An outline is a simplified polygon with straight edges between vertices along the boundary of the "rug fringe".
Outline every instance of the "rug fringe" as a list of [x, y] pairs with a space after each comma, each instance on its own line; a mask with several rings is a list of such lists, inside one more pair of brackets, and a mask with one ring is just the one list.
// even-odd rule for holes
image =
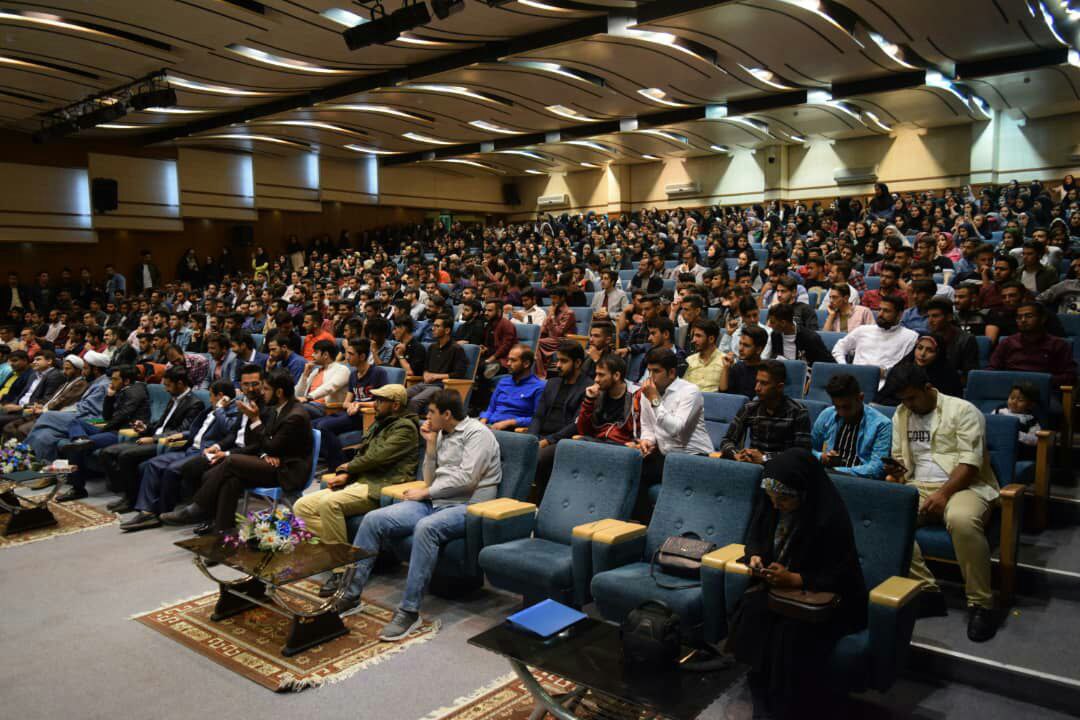
[[467, 695], [456, 698], [451, 705], [437, 708], [419, 720], [441, 720], [450, 714], [459, 710], [464, 706], [476, 701], [484, 695], [493, 691], [516, 678], [516, 674], [512, 672], [498, 677]]

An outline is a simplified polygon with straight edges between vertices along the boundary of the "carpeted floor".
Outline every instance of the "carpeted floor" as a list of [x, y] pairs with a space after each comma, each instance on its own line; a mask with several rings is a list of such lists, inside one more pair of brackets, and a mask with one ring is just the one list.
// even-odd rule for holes
[[[430, 641], [393, 656], [341, 682], [300, 693], [273, 693], [128, 618], [174, 601], [212, 591], [214, 587], [193, 568], [189, 554], [171, 545], [175, 540], [191, 537], [186, 529], [155, 530], [129, 535], [108, 527], [0, 550], [0, 583], [5, 621], [0, 627], [0, 649], [6, 661], [0, 684], [1, 717], [26, 720], [142, 718], [243, 717], [282, 713], [332, 720], [341, 719], [417, 720], [486, 688], [510, 670], [499, 657], [467, 645], [467, 639], [503, 618], [518, 604], [515, 598], [488, 589], [458, 603], [432, 598], [424, 606], [424, 615], [443, 623], [439, 634]], [[934, 718], [1062, 718], [1067, 717], [959, 685], [943, 687], [904, 680], [887, 695], [870, 697], [877, 716], [911, 717]], [[375, 578], [368, 598], [392, 608], [400, 596], [404, 572]], [[749, 718], [748, 706], [735, 697], [713, 706], [701, 718]]]
[[[79, 501], [64, 503], [50, 503], [49, 508], [57, 520], [57, 524], [40, 528], [14, 533], [8, 536], [0, 535], [0, 549], [44, 540], [58, 536], [78, 533], [108, 525], [118, 525], [118, 519], [116, 515], [96, 505]], [[0, 514], [0, 524], [5, 525], [12, 516], [6, 512]], [[28, 496], [37, 500], [46, 496], [42, 494]]]

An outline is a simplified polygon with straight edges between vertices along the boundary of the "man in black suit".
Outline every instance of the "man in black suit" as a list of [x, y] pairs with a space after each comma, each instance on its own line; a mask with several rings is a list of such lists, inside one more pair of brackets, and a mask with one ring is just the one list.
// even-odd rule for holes
[[13, 350], [8, 357], [8, 362], [14, 372], [3, 385], [7, 389], [0, 392], [0, 404], [6, 410], [20, 408], [19, 401], [24, 395], [37, 374], [32, 370], [29, 355], [25, 350]]
[[211, 520], [200, 532], [231, 532], [236, 525], [235, 516], [239, 502], [246, 488], [279, 487], [288, 492], [300, 492], [307, 484], [310, 477], [313, 447], [312, 431], [309, 416], [294, 396], [294, 384], [291, 374], [284, 370], [274, 370], [263, 383], [263, 398], [267, 408], [265, 424], [256, 403], [237, 402], [239, 409], [249, 419], [251, 438], [244, 448], [224, 454], [216, 461], [190, 505], [160, 517], [167, 524], [184, 524], [205, 519]]
[[560, 440], [571, 438], [577, 431], [576, 418], [587, 387], [592, 384], [592, 377], [583, 372], [585, 354], [579, 342], [563, 340], [555, 351], [559, 372], [558, 377], [549, 377], [532, 421], [527, 432], [538, 437], [540, 446], [532, 496], [536, 503], [542, 496], [551, 474], [555, 455], [556, 445]]
[[[0, 426], [21, 417], [23, 408], [44, 402], [54, 394], [65, 381], [63, 373], [54, 366], [55, 354], [52, 350], [46, 349], [40, 351], [29, 364], [29, 368], [21, 371], [23, 375], [16, 380], [0, 408]], [[25, 351], [17, 351], [11, 355], [20, 354], [25, 355]]]
[[108, 510], [118, 513], [132, 512], [139, 489], [140, 474], [138, 470], [139, 464], [154, 457], [157, 453], [156, 446], [159, 440], [176, 433], [186, 432], [204, 409], [203, 402], [193, 394], [186, 367], [172, 367], [165, 371], [162, 383], [171, 398], [160, 418], [150, 425], [138, 420], [131, 425], [140, 437], [133, 443], [122, 443], [110, 446], [101, 451], [98, 456], [104, 467], [110, 489], [122, 494], [119, 499], [107, 505]]
[[771, 330], [771, 350], [773, 359], [801, 360], [812, 366], [816, 362], [835, 362], [825, 345], [817, 332], [794, 324], [794, 305], [779, 303], [770, 308], [767, 322]]
[[8, 284], [0, 289], [0, 313], [8, 313], [12, 308], [17, 307], [26, 310], [32, 309], [32, 299], [30, 290], [25, 286], [20, 284], [18, 274], [11, 271], [8, 275]]
[[160, 287], [161, 282], [159, 269], [152, 261], [152, 256], [150, 250], [143, 250], [141, 254], [141, 261], [136, 268], [133, 278], [135, 288], [138, 293], [147, 290]]

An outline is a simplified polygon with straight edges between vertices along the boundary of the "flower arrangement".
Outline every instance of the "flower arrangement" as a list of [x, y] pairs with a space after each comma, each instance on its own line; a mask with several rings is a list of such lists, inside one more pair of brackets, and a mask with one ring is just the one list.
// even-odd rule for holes
[[36, 462], [31, 447], [12, 438], [0, 448], [0, 472], [9, 473], [33, 469]]
[[306, 528], [303, 520], [297, 517], [287, 508], [279, 506], [271, 509], [245, 515], [237, 514], [237, 534], [224, 537], [225, 544], [237, 547], [244, 545], [263, 551], [289, 553], [302, 543], [317, 543], [318, 539]]

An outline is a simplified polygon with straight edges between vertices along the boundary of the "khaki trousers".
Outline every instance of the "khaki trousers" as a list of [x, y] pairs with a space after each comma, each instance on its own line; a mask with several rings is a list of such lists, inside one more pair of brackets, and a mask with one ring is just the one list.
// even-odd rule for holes
[[303, 519], [309, 530], [323, 542], [332, 543], [350, 544], [351, 540], [346, 536], [346, 518], [350, 516], [364, 514], [378, 507], [377, 503], [368, 498], [368, 484], [360, 482], [353, 482], [338, 490], [325, 489], [302, 496], [293, 506], [294, 514]]
[[[985, 532], [985, 524], [995, 503], [987, 501], [971, 489], [966, 489], [954, 494], [947, 503], [944, 515], [944, 524], [951, 537], [956, 556], [964, 579], [968, 606], [993, 608], [991, 577], [990, 547]], [[929, 587], [937, 588], [936, 580], [926, 565], [919, 544], [915, 542], [909, 575], [913, 578], [924, 581]], [[922, 500], [941, 487], [941, 485], [914, 483]], [[918, 525], [940, 524], [939, 517], [919, 515]]]

